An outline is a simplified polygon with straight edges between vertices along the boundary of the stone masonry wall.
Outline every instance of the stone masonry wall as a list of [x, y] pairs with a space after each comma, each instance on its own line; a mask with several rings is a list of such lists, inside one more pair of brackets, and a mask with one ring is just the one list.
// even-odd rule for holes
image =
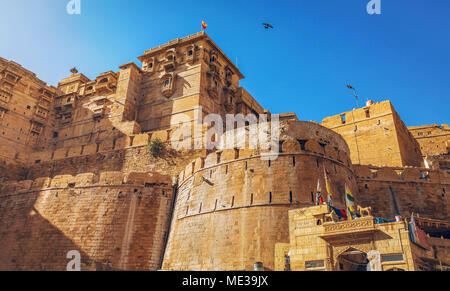
[[[357, 192], [356, 181], [348, 156], [348, 149], [340, 136], [318, 125], [305, 122], [289, 123], [283, 130], [282, 139], [282, 151], [276, 160], [270, 161], [262, 159], [261, 152], [246, 149], [238, 150], [226, 150], [209, 154], [205, 159], [199, 158], [187, 166], [179, 176], [179, 185], [171, 231], [163, 265], [164, 270], [252, 270], [254, 262], [263, 262], [266, 270], [274, 270], [275, 243], [289, 243], [288, 228], [288, 209], [312, 206], [319, 178], [326, 201], [323, 165], [329, 170], [334, 195], [333, 200], [336, 206], [344, 207], [344, 184], [348, 183], [353, 192]], [[316, 140], [323, 138], [328, 142], [328, 146], [322, 147]], [[316, 135], [319, 131], [325, 133]], [[340, 148], [334, 146], [342, 144]]]
[[384, 101], [335, 116], [324, 118], [322, 125], [333, 130], [342, 135], [350, 148], [351, 154], [351, 159], [354, 164], [381, 166], [423, 166], [423, 160], [418, 143], [410, 133], [396, 112], [390, 101]]
[[66, 256], [69, 251], [76, 250], [80, 252], [82, 257], [82, 270], [98, 269], [129, 270], [157, 270], [160, 266], [172, 202], [171, 178], [151, 173], [132, 173], [125, 175], [120, 172], [105, 172], [98, 176], [91, 174], [69, 175], [50, 178], [40, 178], [33, 181], [9, 182], [1, 185], [0, 200], [0, 270], [66, 270], [66, 266], [69, 261]]
[[355, 171], [358, 178], [358, 184], [359, 192], [358, 199], [362, 206], [371, 206], [373, 209], [373, 215], [392, 219], [399, 214], [405, 217], [410, 217], [412, 212], [418, 214], [422, 217], [446, 220], [450, 219], [450, 214], [448, 194], [450, 191], [450, 176], [448, 172], [444, 171], [433, 171], [423, 168], [381, 168], [365, 166], [355, 166]]

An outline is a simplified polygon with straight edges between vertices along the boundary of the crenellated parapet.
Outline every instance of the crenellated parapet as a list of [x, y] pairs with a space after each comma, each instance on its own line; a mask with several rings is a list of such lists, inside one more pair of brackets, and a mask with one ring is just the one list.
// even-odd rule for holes
[[355, 172], [357, 177], [359, 194], [358, 197], [361, 205], [368, 206], [372, 206], [374, 212], [377, 216], [388, 217], [393, 217], [397, 215], [401, 215], [407, 217], [414, 213], [418, 213], [422, 217], [444, 219], [449, 219], [449, 206], [448, 193], [450, 193], [450, 176], [447, 170], [433, 170], [425, 168], [401, 167], [379, 167], [355, 165]]
[[[353, 192], [357, 194], [357, 185], [352, 166], [349, 162], [348, 147], [339, 135], [319, 125], [306, 122], [292, 121], [281, 125], [279, 152], [272, 152], [259, 148], [255, 149], [241, 148], [219, 150], [192, 161], [178, 176], [178, 191], [175, 204], [174, 217], [163, 268], [169, 270], [249, 270], [255, 261], [264, 261], [267, 269], [273, 269], [275, 242], [288, 242], [288, 221], [287, 212], [291, 209], [315, 205], [315, 193], [319, 179], [326, 199], [324, 169], [328, 170], [332, 185], [334, 206], [344, 207], [343, 199], [345, 184], [349, 185]], [[262, 252], [254, 248], [254, 240], [260, 240]], [[247, 250], [239, 256], [230, 259], [228, 254], [241, 252]], [[237, 233], [252, 233], [252, 236], [242, 236]], [[188, 253], [180, 251], [187, 248], [192, 250]], [[215, 257], [211, 259], [210, 253], [214, 253]]]
[[[70, 175], [60, 175], [52, 178], [44, 177], [32, 180], [4, 183], [0, 185], [0, 257], [0, 270], [66, 270], [67, 262], [67, 252], [78, 251], [81, 256], [81, 270], [156, 270], [160, 268], [170, 217], [173, 195], [172, 178], [151, 172], [103, 172], [99, 175], [85, 173], [74, 176]], [[23, 249], [27, 250], [25, 255]], [[9, 243], [14, 240], [14, 244]]]
[[359, 180], [364, 181], [380, 181], [404, 183], [422, 183], [441, 184], [450, 185], [450, 175], [448, 171], [440, 170], [432, 170], [427, 168], [405, 167], [379, 167], [364, 165], [354, 165], [355, 173]]
[[126, 174], [122, 172], [102, 172], [99, 176], [92, 173], [85, 173], [74, 176], [70, 175], [59, 175], [52, 178], [48, 177], [42, 177], [34, 180], [16, 181], [9, 181], [0, 184], [0, 197], [26, 193], [31, 192], [36, 192], [49, 190], [66, 189], [81, 189], [89, 187], [97, 187], [102, 188], [115, 187], [128, 188], [126, 187], [157, 188], [171, 190], [172, 182], [171, 177], [166, 176], [156, 173], [142, 173], [134, 172]]

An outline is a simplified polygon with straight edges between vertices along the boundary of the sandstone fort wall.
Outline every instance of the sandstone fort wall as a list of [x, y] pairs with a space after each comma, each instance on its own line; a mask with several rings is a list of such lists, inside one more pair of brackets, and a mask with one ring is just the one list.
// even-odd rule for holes
[[[177, 197], [171, 231], [162, 269], [171, 270], [250, 270], [255, 262], [263, 262], [267, 270], [274, 270], [275, 243], [289, 242], [288, 229], [288, 210], [313, 205], [318, 181], [320, 179], [324, 194], [325, 188], [323, 165], [329, 170], [332, 181], [334, 205], [344, 207], [344, 185], [348, 183], [353, 192], [357, 191], [356, 181], [349, 159], [348, 147], [338, 148], [338, 144], [345, 145], [341, 137], [332, 131], [315, 124], [303, 122], [296, 122], [283, 129], [280, 156], [275, 160], [269, 161], [262, 158], [261, 152], [246, 149], [240, 150], [225, 150], [209, 154], [205, 159], [199, 158], [190, 164], [180, 173]], [[327, 145], [322, 147], [318, 140], [326, 137]]]
[[76, 250], [81, 253], [83, 269], [148, 270], [157, 270], [160, 266], [172, 202], [171, 178], [150, 173], [131, 173], [126, 175], [120, 172], [104, 172], [99, 176], [89, 173], [72, 176], [68, 175], [51, 178], [40, 178], [33, 181], [10, 182], [2, 184], [0, 198], [0, 270], [65, 270], [69, 260], [65, 257], [69, 251]]
[[424, 168], [382, 168], [366, 166], [354, 166], [357, 177], [359, 191], [358, 200], [364, 206], [372, 206], [374, 215], [387, 218], [392, 218], [397, 215], [408, 217], [413, 213], [419, 214], [423, 217], [449, 220], [450, 214], [448, 194], [450, 190], [450, 175], [448, 171], [442, 171], [438, 170], [434, 171]]

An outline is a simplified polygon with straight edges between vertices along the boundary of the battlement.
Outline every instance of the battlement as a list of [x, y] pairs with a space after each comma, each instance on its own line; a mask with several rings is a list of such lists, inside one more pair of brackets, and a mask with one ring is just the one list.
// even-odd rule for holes
[[[147, 146], [151, 139], [158, 139], [162, 142], [165, 143], [169, 142], [172, 130], [162, 130], [158, 131], [133, 135], [125, 135], [119, 138], [106, 140], [96, 143], [90, 143], [90, 144], [59, 148], [54, 150], [32, 153], [30, 159], [29, 163], [37, 163], [60, 160], [70, 158], [90, 155], [133, 148]], [[9, 156], [15, 155], [15, 151], [10, 151]]]
[[394, 114], [395, 112], [391, 102], [387, 99], [386, 101], [378, 102], [362, 108], [352, 109], [354, 110], [329, 117], [324, 118], [322, 122], [323, 126], [334, 129], [334, 128], [362, 121], [369, 119], [373, 119], [378, 118], [385, 115]]
[[164, 50], [183, 45], [193, 42], [200, 39], [204, 39], [208, 41], [214, 48], [216, 50], [226, 59], [228, 65], [232, 66], [239, 76], [240, 79], [244, 79], [244, 77], [237, 67], [226, 55], [214, 42], [204, 31], [202, 31], [183, 38], [179, 38], [172, 40], [167, 43], [151, 49], [145, 51], [144, 55], [137, 58], [142, 61], [147, 58], [159, 53]]
[[436, 170], [431, 170], [427, 168], [413, 167], [380, 167], [361, 165], [354, 165], [355, 173], [358, 178], [362, 180], [373, 180], [386, 181], [410, 183], [414, 182], [418, 183], [450, 184], [450, 171]]
[[15, 194], [21, 194], [25, 193], [45, 190], [66, 189], [80, 189], [90, 187], [104, 187], [108, 188], [113, 187], [154, 187], [166, 189], [171, 189], [172, 181], [171, 177], [152, 172], [141, 173], [135, 172], [126, 174], [122, 172], [102, 172], [99, 176], [92, 173], [85, 173], [74, 176], [70, 175], [59, 175], [52, 178], [48, 177], [42, 177], [34, 180], [16, 181], [10, 181], [0, 184], [0, 197], [9, 196]]
[[423, 159], [419, 145], [398, 114], [389, 100], [377, 103], [368, 103], [366, 107], [355, 109], [351, 111], [323, 119], [322, 125], [327, 127], [342, 135], [350, 147], [351, 153], [351, 159], [354, 164], [371, 165], [375, 165], [380, 166], [384, 165], [401, 167], [406, 166], [413, 166], [418, 167], [423, 166]]
[[[290, 120], [281, 123], [282, 131], [278, 147], [278, 152], [274, 153], [268, 149], [256, 148], [258, 149], [251, 149], [247, 147], [232, 149], [219, 150], [209, 154], [205, 157], [198, 158], [188, 164], [185, 170], [178, 175], [179, 183], [182, 183], [199, 170], [217, 167], [230, 163], [248, 160], [249, 159], [263, 159], [269, 156], [301, 155], [307, 155], [318, 158], [323, 158], [346, 167], [352, 169], [348, 148], [346, 144], [338, 134], [320, 125], [309, 122]], [[236, 139], [240, 141], [248, 141], [249, 138], [247, 130], [241, 131], [238, 129], [234, 131]], [[223, 136], [225, 140], [231, 132], [225, 132]], [[245, 136], [240, 136], [240, 132], [244, 132]]]

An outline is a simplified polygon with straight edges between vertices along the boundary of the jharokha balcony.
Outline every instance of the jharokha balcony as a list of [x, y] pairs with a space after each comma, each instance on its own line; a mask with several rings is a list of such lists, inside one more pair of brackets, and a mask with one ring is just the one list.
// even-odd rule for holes
[[368, 217], [364, 217], [350, 221], [336, 222], [327, 222], [323, 224], [323, 233], [320, 237], [324, 239], [331, 239], [349, 235], [353, 234], [358, 235], [371, 234], [377, 231], [376, 227], [375, 218], [371, 216], [366, 216]]

